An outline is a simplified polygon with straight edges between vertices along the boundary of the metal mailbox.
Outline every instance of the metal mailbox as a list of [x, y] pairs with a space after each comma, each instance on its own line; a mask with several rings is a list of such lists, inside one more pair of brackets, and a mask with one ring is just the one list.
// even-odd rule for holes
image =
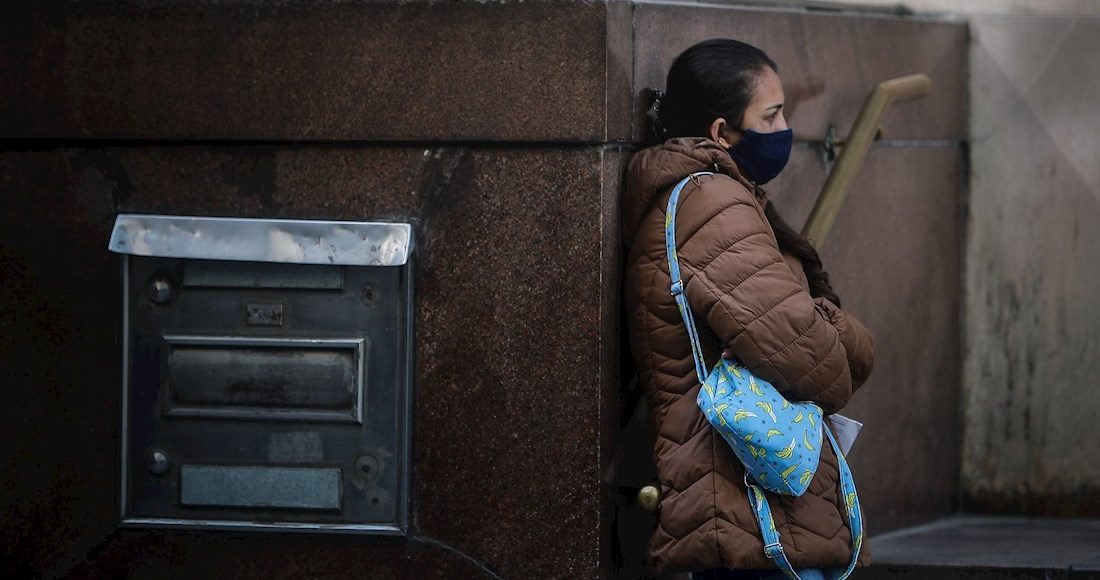
[[117, 217], [109, 248], [123, 255], [124, 328], [120, 500], [122, 525], [142, 526], [402, 534], [407, 529], [412, 345], [411, 228], [410, 224], [184, 217], [123, 214]]

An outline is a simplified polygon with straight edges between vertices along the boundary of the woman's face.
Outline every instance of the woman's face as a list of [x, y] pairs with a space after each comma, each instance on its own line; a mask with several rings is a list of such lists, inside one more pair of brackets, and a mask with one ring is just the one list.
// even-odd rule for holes
[[746, 109], [745, 115], [742, 125], [742, 129], [750, 129], [759, 133], [769, 133], [788, 129], [783, 113], [784, 95], [779, 77], [771, 68], [766, 67], [757, 77], [757, 81], [753, 97]]
[[[760, 133], [769, 133], [786, 130], [788, 126], [783, 113], [784, 95], [779, 76], [769, 67], [765, 67], [756, 78], [753, 96], [746, 109], [740, 129], [754, 131]], [[741, 140], [743, 132], [729, 125], [725, 119], [716, 119], [712, 127], [712, 138], [725, 148], [733, 147]]]

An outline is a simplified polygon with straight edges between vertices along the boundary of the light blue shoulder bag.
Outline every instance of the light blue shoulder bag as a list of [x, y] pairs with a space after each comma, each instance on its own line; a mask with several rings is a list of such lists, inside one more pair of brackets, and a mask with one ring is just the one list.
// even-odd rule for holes
[[767, 557], [791, 577], [797, 579], [798, 575], [784, 554], [764, 490], [798, 497], [806, 491], [818, 466], [823, 433], [827, 436], [839, 462], [840, 479], [852, 541], [853, 552], [850, 564], [836, 579], [847, 578], [856, 565], [863, 537], [859, 503], [854, 482], [842, 451], [829, 429], [824, 428], [822, 410], [812, 402], [789, 402], [768, 382], [755, 376], [736, 361], [720, 360], [708, 374], [691, 308], [685, 297], [676, 251], [675, 229], [676, 209], [681, 191], [688, 182], [711, 172], [699, 172], [688, 176], [677, 184], [670, 195], [665, 222], [666, 247], [672, 284], [671, 289], [687, 330], [701, 387], [697, 402], [707, 419], [722, 435], [746, 469], [745, 484], [762, 533]]

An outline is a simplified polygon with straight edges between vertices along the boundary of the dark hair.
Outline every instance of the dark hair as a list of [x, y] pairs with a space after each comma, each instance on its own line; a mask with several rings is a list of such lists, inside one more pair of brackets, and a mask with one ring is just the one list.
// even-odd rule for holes
[[[707, 137], [713, 120], [722, 116], [736, 127], [741, 127], [746, 109], [754, 94], [754, 82], [766, 66], [778, 73], [778, 66], [763, 51], [748, 44], [730, 39], [712, 39], [697, 44], [687, 49], [676, 58], [668, 73], [665, 92], [654, 91], [651, 112], [650, 139], [657, 142], [676, 137]], [[781, 218], [770, 200], [765, 207], [765, 214], [775, 234], [779, 248], [798, 257], [803, 264], [812, 296], [827, 298], [839, 307], [840, 301], [830, 284], [828, 275], [823, 269], [819, 255], [810, 242]]]

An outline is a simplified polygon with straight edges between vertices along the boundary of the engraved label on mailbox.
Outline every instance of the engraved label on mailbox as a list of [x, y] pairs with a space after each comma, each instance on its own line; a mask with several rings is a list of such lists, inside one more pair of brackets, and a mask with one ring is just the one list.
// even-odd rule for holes
[[275, 303], [248, 303], [245, 308], [246, 314], [246, 324], [252, 326], [283, 326], [284, 322], [284, 305]]
[[341, 469], [332, 468], [195, 465], [184, 465], [181, 469], [180, 489], [181, 503], [186, 506], [320, 510], [339, 510], [341, 506]]

